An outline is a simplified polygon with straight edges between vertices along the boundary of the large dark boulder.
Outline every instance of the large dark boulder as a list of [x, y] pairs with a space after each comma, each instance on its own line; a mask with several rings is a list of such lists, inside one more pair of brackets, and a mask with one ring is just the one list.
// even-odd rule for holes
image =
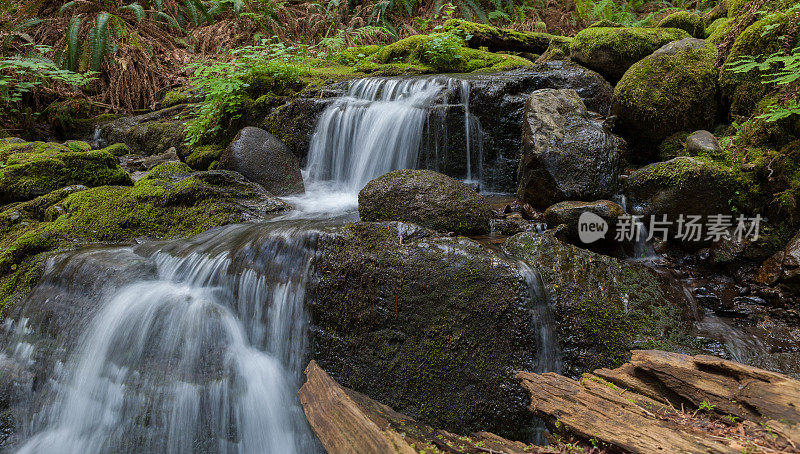
[[414, 170], [404, 169], [390, 172], [369, 182], [359, 194], [359, 213], [363, 221], [399, 221], [410, 222], [441, 231], [463, 234], [480, 234], [489, 232], [489, 222], [492, 216], [492, 209], [488, 202], [470, 187], [443, 174], [427, 170]]
[[519, 198], [537, 208], [543, 209], [557, 202], [565, 200], [595, 200], [610, 197], [617, 193], [620, 164], [620, 150], [624, 142], [609, 132], [601, 120], [591, 116], [575, 90], [561, 90], [545, 89], [533, 92], [526, 105], [525, 120], [523, 127], [523, 152], [518, 171], [519, 185], [517, 193]]
[[254, 127], [246, 127], [240, 131], [221, 156], [219, 168], [239, 172], [248, 179], [259, 184], [274, 195], [285, 195], [304, 192], [304, 187], [298, 159], [291, 152], [285, 144], [268, 132]]
[[590, 27], [579, 32], [571, 43], [571, 58], [581, 64], [598, 72], [611, 80], [619, 80], [632, 65], [664, 45], [691, 36], [683, 30], [671, 28], [604, 27]]
[[521, 436], [530, 424], [530, 416], [525, 412], [526, 398], [512, 379], [517, 370], [530, 370], [536, 363], [537, 331], [530, 313], [528, 287], [514, 264], [467, 238], [435, 236], [432, 231], [409, 224], [362, 222], [335, 229], [319, 238], [314, 266], [320, 279], [308, 289], [307, 300], [312, 321], [313, 355], [317, 362], [340, 383], [420, 420], [459, 433], [485, 429], [508, 436]]
[[[632, 145], [642, 144], [641, 154], [645, 155], [660, 142], [669, 136], [680, 131], [703, 129], [713, 129], [719, 112], [717, 76], [719, 71], [715, 65], [717, 51], [715, 47], [703, 40], [688, 38], [666, 45], [629, 68], [615, 88], [614, 112], [618, 117], [618, 123], [623, 134], [631, 139]], [[638, 160], [645, 160], [651, 156], [641, 156]]]
[[738, 187], [735, 175], [730, 169], [689, 157], [678, 157], [671, 160], [649, 165], [633, 172], [626, 181], [626, 191], [631, 203], [640, 204], [644, 216], [655, 215], [660, 220], [665, 214], [671, 223], [670, 233], [677, 233], [677, 222], [680, 217], [701, 216], [704, 224], [708, 216], [717, 215], [729, 215], [731, 211], [731, 201]]
[[642, 265], [616, 259], [561, 242], [552, 233], [539, 234], [526, 232], [514, 236], [505, 243], [504, 250], [510, 255], [524, 260], [539, 273], [550, 300], [549, 304], [562, 359], [562, 373], [574, 378], [600, 367], [618, 366], [626, 360], [630, 349], [657, 345], [666, 349], [679, 349], [690, 341], [686, 335], [688, 307], [682, 299], [670, 289], [678, 287], [667, 285], [650, 269]]

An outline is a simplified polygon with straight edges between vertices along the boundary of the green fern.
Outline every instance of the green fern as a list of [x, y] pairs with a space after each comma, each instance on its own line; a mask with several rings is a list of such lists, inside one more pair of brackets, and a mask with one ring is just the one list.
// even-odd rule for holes
[[74, 72], [78, 70], [81, 53], [81, 45], [79, 35], [82, 22], [81, 18], [77, 16], [71, 18], [67, 31], [66, 42], [65, 60], [63, 65], [65, 69]]
[[90, 42], [91, 58], [90, 69], [93, 71], [99, 71], [105, 56], [108, 45], [108, 22], [112, 16], [106, 12], [102, 12], [97, 16], [94, 27], [90, 32]]
[[129, 12], [133, 13], [137, 20], [140, 21], [144, 19], [146, 15], [145, 9], [138, 3], [134, 2], [134, 3], [118, 8], [120, 12]]

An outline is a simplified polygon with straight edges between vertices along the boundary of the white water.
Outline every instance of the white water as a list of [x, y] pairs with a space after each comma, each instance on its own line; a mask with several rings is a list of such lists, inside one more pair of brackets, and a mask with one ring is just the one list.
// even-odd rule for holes
[[[197, 250], [180, 257], [157, 251], [152, 258], [158, 266], [158, 279], [136, 282], [122, 289], [101, 305], [68, 363], [62, 380], [56, 380], [54, 402], [35, 417], [28, 431], [33, 433], [19, 449], [20, 453], [93, 453], [116, 452], [302, 453], [315, 451], [315, 442], [297, 400], [296, 393], [306, 353], [306, 319], [303, 307], [306, 278], [312, 250], [290, 233], [258, 240], [241, 248], [235, 259], [232, 252], [212, 253]], [[222, 235], [202, 247], [209, 250], [226, 244]], [[261, 262], [261, 266], [247, 266], [247, 259]]]
[[[464, 130], [466, 137], [466, 180], [473, 180], [472, 143], [481, 141], [472, 137], [480, 133], [480, 127], [469, 113], [469, 82], [439, 77], [415, 79], [388, 79], [368, 78], [352, 82], [346, 94], [333, 102], [320, 116], [310, 143], [307, 168], [303, 171], [306, 189], [306, 194], [285, 198], [298, 209], [292, 216], [303, 217], [329, 217], [355, 211], [358, 201], [358, 192], [371, 180], [393, 170], [419, 167], [421, 151], [426, 134], [437, 133], [429, 124], [432, 109], [446, 107], [449, 95], [458, 91], [465, 111]], [[434, 161], [439, 162], [438, 147]]]

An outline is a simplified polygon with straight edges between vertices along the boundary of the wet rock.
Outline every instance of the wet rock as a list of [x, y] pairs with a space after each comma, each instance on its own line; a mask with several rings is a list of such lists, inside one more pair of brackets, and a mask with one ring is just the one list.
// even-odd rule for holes
[[579, 32], [571, 44], [571, 56], [573, 60], [594, 70], [611, 80], [619, 80], [632, 65], [668, 43], [689, 37], [685, 31], [677, 29], [667, 28], [602, 27], [590, 27]]
[[718, 156], [723, 153], [723, 149], [714, 135], [708, 131], [702, 130], [692, 133], [686, 140], [686, 151], [691, 156]]
[[112, 185], [132, 185], [130, 177], [118, 164], [115, 156], [103, 150], [87, 151], [89, 145], [82, 142], [62, 144], [37, 142], [23, 143], [0, 145], [0, 158], [5, 164], [0, 170], [0, 202], [6, 203], [32, 199], [63, 187], [73, 185], [97, 186]]
[[188, 108], [185, 104], [138, 116], [124, 117], [101, 126], [100, 130], [101, 146], [123, 143], [129, 146], [134, 153], [147, 156], [160, 154], [174, 147], [180, 156], [185, 153], [185, 144], [186, 136], [183, 122], [180, 118], [181, 114]]
[[649, 149], [672, 134], [683, 130], [711, 129], [715, 124], [718, 112], [717, 80], [718, 70], [715, 65], [717, 52], [715, 47], [702, 40], [688, 38], [668, 44], [632, 66], [624, 75], [615, 88], [614, 112], [618, 117], [618, 124], [624, 136], [631, 138], [634, 148], [642, 148], [634, 159], [640, 161], [648, 159]]
[[298, 160], [283, 143], [271, 134], [261, 129], [250, 127], [246, 127], [240, 131], [220, 157], [220, 169], [232, 170], [240, 173], [250, 180], [259, 184], [272, 194], [279, 195], [295, 194], [304, 192], [304, 186]]
[[606, 239], [609, 240], [613, 239], [619, 217], [626, 215], [624, 209], [614, 202], [607, 200], [599, 200], [594, 202], [588, 202], [570, 201], [560, 202], [549, 207], [545, 210], [544, 215], [548, 226], [552, 228], [562, 224], [567, 226], [566, 236], [574, 243], [580, 246], [581, 244], [579, 234], [579, 219], [583, 213], [591, 213], [597, 216], [608, 225], [608, 230], [606, 234]]
[[300, 98], [294, 99], [272, 110], [261, 123], [260, 127], [272, 134], [284, 143], [295, 156], [302, 162], [306, 159], [314, 129], [319, 118], [323, 111], [333, 100], [332, 96], [341, 94], [344, 92], [325, 93], [326, 98]]
[[620, 365], [626, 360], [629, 349], [636, 345], [646, 345], [650, 342], [672, 342], [671, 348], [681, 348], [680, 343], [687, 342], [685, 315], [689, 312], [683, 302], [667, 291], [674, 286], [668, 286], [650, 269], [642, 265], [623, 261], [563, 243], [550, 232], [542, 234], [522, 233], [510, 238], [503, 247], [506, 253], [523, 260], [540, 273], [543, 284], [547, 292], [563, 364], [562, 373], [572, 377], [577, 377], [598, 367], [608, 367], [608, 364]]
[[731, 170], [690, 157], [678, 157], [668, 161], [652, 164], [633, 172], [626, 180], [626, 190], [632, 203], [644, 203], [642, 216], [656, 215], [659, 221], [663, 215], [667, 215], [667, 221], [671, 223], [669, 230], [672, 235], [678, 234], [678, 218], [688, 219], [689, 216], [701, 216], [700, 225], [707, 223], [711, 215], [730, 215], [731, 209], [729, 202], [738, 188], [738, 184]]
[[575, 91], [546, 89], [533, 92], [526, 105], [525, 120], [523, 131], [523, 155], [519, 167], [519, 180], [518, 197], [523, 201], [542, 209], [563, 200], [593, 200], [609, 198], [617, 192], [620, 152], [624, 142], [606, 130], [602, 121], [591, 117]]
[[786, 246], [764, 262], [760, 268], [756, 276], [757, 281], [765, 284], [772, 285], [780, 282], [788, 285], [797, 286], [800, 282], [800, 234], [796, 234]]
[[362, 223], [334, 229], [320, 238], [315, 266], [320, 280], [308, 289], [307, 303], [311, 314], [314, 358], [339, 383], [419, 420], [456, 432], [487, 430], [512, 438], [528, 427], [524, 396], [513, 382], [510, 371], [533, 367], [535, 360], [536, 330], [529, 312], [526, 284], [515, 265], [469, 239], [435, 236], [430, 230], [403, 223]]
[[363, 221], [398, 221], [411, 222], [440, 231], [462, 234], [480, 234], [489, 232], [489, 221], [493, 215], [491, 207], [487, 201], [468, 186], [445, 175], [427, 170], [397, 170], [386, 174], [369, 182], [359, 194], [359, 213]]

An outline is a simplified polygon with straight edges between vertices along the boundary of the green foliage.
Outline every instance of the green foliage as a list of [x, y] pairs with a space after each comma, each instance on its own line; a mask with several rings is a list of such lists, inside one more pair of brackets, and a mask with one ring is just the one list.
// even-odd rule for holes
[[[728, 64], [728, 70], [735, 73], [747, 73], [752, 71], [759, 72], [762, 84], [775, 84], [779, 87], [797, 83], [800, 79], [800, 47], [796, 47], [791, 54], [776, 52], [766, 57], [744, 56]], [[795, 115], [800, 115], [800, 99], [789, 99], [784, 102], [770, 106], [767, 111], [756, 117], [770, 122], [774, 122]]]
[[0, 61], [0, 105], [6, 112], [13, 113], [18, 112], [19, 106], [16, 104], [23, 100], [23, 97], [38, 87], [54, 88], [60, 86], [79, 88], [85, 86], [95, 78], [93, 73], [80, 74], [60, 67], [54, 62], [43, 56], [51, 49], [43, 46], [33, 46], [33, 52], [27, 56], [15, 56]]
[[198, 61], [187, 67], [192, 73], [190, 84], [194, 90], [205, 95], [205, 99], [196, 113], [196, 117], [186, 124], [187, 144], [196, 145], [215, 137], [223, 128], [222, 119], [235, 120], [241, 116], [239, 110], [243, 102], [249, 98], [248, 89], [252, 87], [261, 93], [268, 92], [284, 94], [301, 85], [301, 67], [292, 60], [284, 46], [249, 46], [232, 52], [230, 60]]
[[596, 21], [605, 20], [610, 21], [627, 26], [635, 26], [640, 24], [645, 20], [639, 20], [636, 13], [644, 5], [644, 0], [636, 0], [619, 2], [614, 0], [576, 0], [575, 7], [575, 11], [579, 19], [590, 21]]
[[423, 49], [422, 60], [437, 70], [456, 67], [463, 58], [459, 52], [465, 45], [464, 41], [459, 37], [452, 33], [443, 33], [435, 36], [423, 44]]

